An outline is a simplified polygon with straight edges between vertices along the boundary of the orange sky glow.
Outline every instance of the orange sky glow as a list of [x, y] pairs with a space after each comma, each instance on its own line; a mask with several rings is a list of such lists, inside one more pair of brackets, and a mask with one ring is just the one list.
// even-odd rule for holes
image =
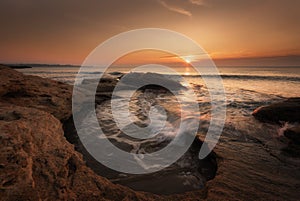
[[[262, 0], [245, 1], [233, 0], [224, 1], [219, 0], [127, 0], [95, 1], [91, 0], [83, 1], [78, 0], [68, 1], [38, 1], [30, 0], [26, 1], [4, 0], [0, 2], [0, 21], [1, 27], [0, 38], [1, 42], [0, 51], [0, 63], [38, 63], [61, 64], [75, 64], [80, 65], [92, 50], [104, 41], [117, 34], [134, 29], [153, 27], [168, 29], [179, 32], [194, 40], [204, 48], [218, 65], [300, 65], [300, 28], [299, 24], [300, 14], [299, 10], [300, 1]], [[153, 58], [157, 62], [176, 63], [178, 58], [159, 56], [153, 52], [132, 54], [118, 63], [139, 63], [152, 62]]]

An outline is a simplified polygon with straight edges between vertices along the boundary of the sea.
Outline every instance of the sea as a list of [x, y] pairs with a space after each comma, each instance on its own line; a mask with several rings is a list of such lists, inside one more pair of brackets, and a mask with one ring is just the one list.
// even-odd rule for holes
[[[234, 99], [238, 97], [243, 101], [242, 96], [247, 95], [253, 96], [258, 100], [260, 100], [261, 95], [271, 96], [286, 97], [284, 98], [299, 96], [299, 90], [298, 90], [300, 79], [300, 67], [274, 67], [270, 66], [266, 67], [249, 67], [245, 66], [241, 67], [227, 67], [218, 67], [219, 74], [222, 76], [224, 85], [227, 93], [227, 99], [234, 101]], [[80, 67], [68, 66], [60, 67], [62, 66], [39, 66], [27, 69], [18, 69], [23, 73], [52, 79], [67, 83], [72, 85], [78, 72]], [[186, 71], [186, 67], [176, 67], [175, 70], [192, 83], [199, 84], [201, 75], [196, 74], [190, 70]], [[131, 69], [124, 67], [116, 67], [110, 71], [129, 73]], [[91, 68], [91, 72], [86, 72], [86, 74], [90, 74], [94, 71]], [[238, 95], [233, 98], [231, 94]]]

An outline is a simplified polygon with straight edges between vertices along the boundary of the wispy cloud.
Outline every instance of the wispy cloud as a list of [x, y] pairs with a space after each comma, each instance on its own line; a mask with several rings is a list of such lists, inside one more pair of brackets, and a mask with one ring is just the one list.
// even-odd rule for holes
[[169, 10], [180, 14], [185, 15], [189, 17], [193, 16], [191, 15], [193, 14], [189, 11], [179, 7], [167, 4], [166, 2], [162, 0], [158, 0], [158, 1], [161, 5]]
[[196, 5], [200, 6], [205, 5], [205, 0], [189, 0], [189, 2], [195, 5]]

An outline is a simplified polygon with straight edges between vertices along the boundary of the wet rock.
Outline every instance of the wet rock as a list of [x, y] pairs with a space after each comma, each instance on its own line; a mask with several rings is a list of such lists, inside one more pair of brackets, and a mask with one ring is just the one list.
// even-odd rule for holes
[[263, 106], [258, 108], [253, 112], [253, 116], [257, 119], [261, 121], [268, 122], [276, 123], [280, 123], [280, 121], [293, 122], [300, 122], [300, 98], [296, 97], [298, 98], [290, 98], [284, 101], [272, 104], [267, 106]]
[[157, 88], [157, 85], [154, 83], [156, 83], [161, 86], [170, 90], [178, 90], [185, 89], [187, 88], [182, 85], [181, 85], [179, 81], [161, 74], [151, 73], [130, 73], [123, 76], [121, 80], [123, 84], [128, 86], [128, 87], [133, 85], [133, 87], [140, 85], [141, 86], [148, 85], [150, 88], [151, 86]]
[[[260, 121], [272, 123], [282, 124], [282, 122], [300, 122], [300, 98], [298, 97], [296, 98], [290, 98], [284, 101], [272, 104], [268, 106], [265, 106], [258, 108], [253, 112], [253, 116]], [[284, 131], [284, 135], [288, 140], [285, 145], [282, 149], [282, 153], [288, 156], [295, 157], [300, 157], [300, 126], [294, 126], [289, 128]]]
[[286, 137], [293, 141], [295, 144], [299, 144], [300, 146], [300, 126], [298, 126], [300, 125], [289, 128], [286, 131], [285, 129], [284, 136]]
[[284, 131], [284, 136], [289, 139], [288, 145], [282, 149], [283, 153], [287, 154], [289, 156], [296, 157], [300, 157], [300, 126], [298, 125], [291, 127]]
[[201, 160], [198, 157], [199, 151], [202, 145], [202, 141], [197, 138], [196, 137], [188, 151], [177, 161], [168, 167], [160, 171], [143, 175], [132, 175], [128, 174], [124, 177], [117, 176], [118, 178], [112, 180], [113, 182], [124, 185], [136, 190], [146, 191], [162, 195], [181, 194], [187, 192], [205, 190], [205, 188], [207, 181], [212, 179], [215, 177], [217, 170], [217, 164], [215, 154], [216, 153], [212, 152], [205, 159]]

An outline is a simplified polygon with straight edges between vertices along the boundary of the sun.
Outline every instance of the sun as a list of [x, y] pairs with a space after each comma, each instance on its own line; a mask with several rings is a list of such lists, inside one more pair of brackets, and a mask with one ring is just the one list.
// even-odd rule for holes
[[190, 64], [192, 62], [192, 58], [191, 57], [193, 56], [185, 56], [181, 58], [187, 63]]
[[188, 58], [186, 58], [184, 59], [186, 63], [190, 63], [192, 61]]

